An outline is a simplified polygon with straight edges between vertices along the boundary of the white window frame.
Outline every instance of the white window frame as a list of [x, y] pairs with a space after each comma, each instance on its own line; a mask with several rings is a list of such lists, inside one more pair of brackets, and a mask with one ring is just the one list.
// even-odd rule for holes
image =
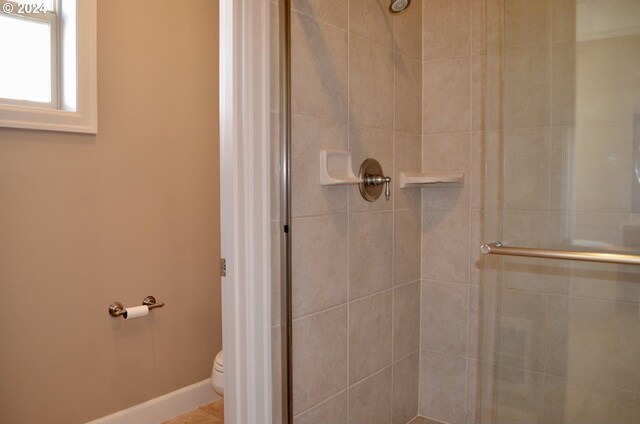
[[[65, 77], [60, 78], [62, 72], [74, 72], [73, 68], [62, 70], [64, 51], [52, 50], [52, 59], [56, 61], [55, 75], [57, 82], [51, 104], [37, 102], [21, 101], [10, 99], [0, 99], [0, 127], [86, 133], [97, 134], [97, 85], [96, 24], [97, 0], [77, 0], [75, 9], [76, 15], [75, 21], [76, 25], [76, 63], [75, 78], [75, 110], [64, 110], [61, 95], [63, 89], [62, 85]], [[58, 24], [56, 30], [58, 37], [51, 43], [62, 47], [65, 43], [60, 39], [65, 29]], [[19, 17], [35, 19], [32, 15]], [[10, 3], [7, 1], [0, 1], [0, 3]], [[53, 57], [55, 51], [57, 59]]]

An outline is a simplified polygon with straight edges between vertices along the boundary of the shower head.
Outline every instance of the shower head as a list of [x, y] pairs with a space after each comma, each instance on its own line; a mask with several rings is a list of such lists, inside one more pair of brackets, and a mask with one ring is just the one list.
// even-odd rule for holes
[[393, 0], [389, 7], [389, 10], [393, 13], [398, 13], [402, 12], [408, 8], [411, 2], [411, 0]]

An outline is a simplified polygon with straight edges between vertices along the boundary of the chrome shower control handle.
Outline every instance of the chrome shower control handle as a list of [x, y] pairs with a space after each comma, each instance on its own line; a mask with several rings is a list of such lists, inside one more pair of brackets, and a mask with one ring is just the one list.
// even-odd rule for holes
[[387, 202], [390, 198], [390, 186], [391, 178], [387, 176], [379, 175], [374, 176], [370, 175], [364, 177], [364, 184], [371, 186], [376, 186], [384, 184], [385, 196]]
[[384, 184], [385, 197], [387, 201], [390, 199], [391, 191], [390, 187], [391, 177], [385, 176], [379, 162], [374, 159], [366, 159], [361, 166], [359, 176], [362, 182], [359, 184], [360, 192], [364, 199], [370, 202], [374, 201], [381, 195]]
[[391, 193], [390, 186], [391, 178], [389, 177], [385, 177], [385, 197], [387, 202], [390, 198]]

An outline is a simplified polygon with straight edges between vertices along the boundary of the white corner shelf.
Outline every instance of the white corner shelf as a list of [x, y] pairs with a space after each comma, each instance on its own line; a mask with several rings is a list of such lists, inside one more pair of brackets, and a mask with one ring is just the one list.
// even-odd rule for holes
[[399, 177], [399, 184], [400, 188], [423, 187], [447, 187], [464, 186], [464, 173], [458, 172], [400, 172]]
[[322, 185], [327, 186], [356, 185], [363, 181], [355, 175], [353, 171], [351, 153], [349, 152], [333, 150], [324, 150], [320, 152], [320, 181]]

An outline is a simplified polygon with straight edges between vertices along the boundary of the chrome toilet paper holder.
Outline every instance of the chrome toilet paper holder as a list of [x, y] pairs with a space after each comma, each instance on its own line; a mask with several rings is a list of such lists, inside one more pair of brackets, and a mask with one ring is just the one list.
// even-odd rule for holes
[[[126, 318], [127, 311], [121, 302], [116, 301], [110, 305], [108, 310], [110, 315], [113, 317], [118, 317], [122, 316], [122, 317]], [[150, 310], [162, 307], [166, 304], [163, 302], [157, 302], [154, 296], [148, 296], [143, 299], [142, 306], [147, 306]]]

